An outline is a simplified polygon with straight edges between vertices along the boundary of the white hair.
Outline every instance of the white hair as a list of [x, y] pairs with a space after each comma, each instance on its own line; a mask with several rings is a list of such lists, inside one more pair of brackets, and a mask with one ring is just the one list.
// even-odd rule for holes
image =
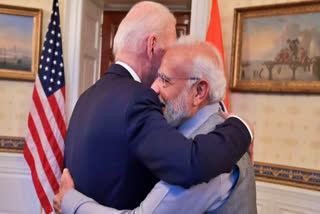
[[[216, 103], [221, 101], [225, 98], [225, 93], [226, 81], [224, 73], [224, 67], [219, 51], [212, 45], [206, 42], [204, 42], [190, 36], [184, 36], [179, 38], [174, 47], [184, 47], [188, 48], [188, 53], [191, 58], [191, 68], [185, 68], [189, 73], [190, 77], [197, 77], [208, 81], [210, 87], [208, 97], [210, 103]], [[190, 81], [188, 84], [189, 89], [194, 83], [194, 81]]]
[[[143, 51], [142, 46], [143, 41], [150, 35], [152, 34], [159, 37], [167, 33], [169, 24], [171, 23], [175, 24], [176, 20], [172, 13], [164, 6], [158, 3], [147, 1], [143, 1], [134, 5], [120, 24], [114, 39], [113, 54], [116, 56], [119, 51], [122, 50], [130, 51], [138, 54]], [[160, 46], [162, 40], [160, 38]]]

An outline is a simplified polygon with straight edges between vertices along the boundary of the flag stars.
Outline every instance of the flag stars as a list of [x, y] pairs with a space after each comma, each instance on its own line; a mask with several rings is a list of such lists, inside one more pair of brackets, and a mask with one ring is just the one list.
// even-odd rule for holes
[[44, 56], [43, 58], [43, 54], [41, 57], [41, 60], [43, 60]]
[[58, 1], [56, 4], [56, 7], [59, 7]]
[[52, 69], [52, 74], [54, 74], [55, 73], [55, 69]]
[[63, 63], [60, 63], [60, 67], [63, 67]]
[[52, 51], [53, 50], [49, 48], [48, 51], [48, 53], [51, 53]]
[[57, 41], [56, 46], [59, 47], [60, 45], [59, 41], [58, 43]]
[[51, 78], [50, 81], [52, 84], [54, 82], [53, 78]]
[[48, 90], [51, 91], [52, 91], [52, 87], [49, 87]]
[[53, 44], [53, 40], [52, 39], [48, 42], [51, 44]]
[[61, 76], [62, 76], [62, 72], [59, 72], [58, 75]]
[[43, 46], [42, 50], [45, 51], [45, 46]]
[[42, 64], [40, 64], [39, 66], [40, 70], [42, 68]]
[[60, 80], [58, 80], [57, 83], [59, 86], [61, 84]]
[[59, 33], [56, 35], [59, 37], [61, 37], [61, 34]]
[[[53, 64], [56, 65], [56, 60], [55, 61], [54, 59]], [[56, 53], [56, 52], [55, 51], [55, 53]]]
[[52, 29], [51, 34], [54, 35], [55, 31], [53, 30]]
[[48, 67], [46, 65], [45, 70], [46, 71], [48, 71]]
[[53, 25], [56, 25], [56, 21], [53, 21]]
[[47, 78], [46, 74], [45, 76], [44, 74], [43, 79], [46, 80]]
[[57, 12], [54, 12], [54, 15], [57, 16]]
[[54, 55], [55, 53], [55, 56], [58, 56], [58, 51], [55, 51]]
[[50, 62], [50, 58], [48, 56], [46, 60], [48, 62]]

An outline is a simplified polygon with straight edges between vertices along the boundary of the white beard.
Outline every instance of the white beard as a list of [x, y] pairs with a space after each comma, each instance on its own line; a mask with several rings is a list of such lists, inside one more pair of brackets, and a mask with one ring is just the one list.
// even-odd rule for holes
[[182, 122], [188, 118], [189, 116], [189, 110], [186, 103], [188, 94], [188, 90], [184, 90], [181, 94], [181, 95], [176, 98], [176, 99], [168, 101], [161, 101], [165, 104], [165, 108], [163, 113], [166, 120], [167, 120], [168, 124], [174, 127], [177, 127], [182, 124]]

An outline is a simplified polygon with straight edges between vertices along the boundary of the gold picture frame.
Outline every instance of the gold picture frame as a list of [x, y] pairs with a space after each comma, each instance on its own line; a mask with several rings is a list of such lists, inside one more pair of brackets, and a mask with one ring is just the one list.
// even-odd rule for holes
[[320, 39], [320, 28], [319, 24], [320, 16], [320, 1], [306, 1], [308, 2], [289, 3], [261, 6], [241, 8], [236, 8], [234, 12], [234, 20], [232, 42], [231, 77], [230, 89], [236, 91], [273, 92], [306, 93], [320, 93]]
[[256, 178], [257, 181], [261, 181], [266, 182], [291, 186], [301, 188], [313, 190], [320, 191], [320, 170], [317, 170], [302, 168], [274, 164], [259, 162], [255, 162], [254, 166]]
[[23, 153], [24, 146], [25, 140], [25, 138], [23, 137], [3, 136], [0, 136], [0, 152], [20, 153]]
[[2, 27], [1, 30], [0, 41], [2, 41], [0, 44], [0, 78], [6, 79], [27, 80], [34, 81], [38, 70], [40, 50], [42, 17], [42, 10], [40, 9], [22, 7], [12, 6], [0, 4], [0, 23]]

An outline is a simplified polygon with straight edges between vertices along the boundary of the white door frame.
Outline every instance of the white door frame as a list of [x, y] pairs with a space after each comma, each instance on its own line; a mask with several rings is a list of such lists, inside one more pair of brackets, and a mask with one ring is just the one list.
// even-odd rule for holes
[[[63, 42], [64, 42], [63, 46], [65, 70], [66, 84], [66, 109], [67, 121], [69, 121], [72, 112], [77, 100], [80, 96], [79, 92], [80, 74], [80, 60], [82, 48], [81, 41], [82, 24], [83, 16], [83, 9], [84, 1], [88, 0], [65, 0], [64, 15]], [[103, 7], [104, 3], [104, 0], [90, 0]], [[97, 79], [99, 76], [97, 74]]]
[[192, 0], [191, 11], [191, 18], [190, 35], [194, 36], [201, 40], [205, 41], [206, 37], [207, 30], [210, 18], [209, 14], [211, 10], [212, 0]]
[[81, 32], [82, 16], [82, 12], [83, 0], [69, 0], [65, 1], [64, 14], [63, 42], [64, 41], [63, 47], [64, 57], [65, 70], [66, 84], [66, 109], [67, 121], [69, 121], [72, 111], [79, 96], [79, 71], [81, 48]]

